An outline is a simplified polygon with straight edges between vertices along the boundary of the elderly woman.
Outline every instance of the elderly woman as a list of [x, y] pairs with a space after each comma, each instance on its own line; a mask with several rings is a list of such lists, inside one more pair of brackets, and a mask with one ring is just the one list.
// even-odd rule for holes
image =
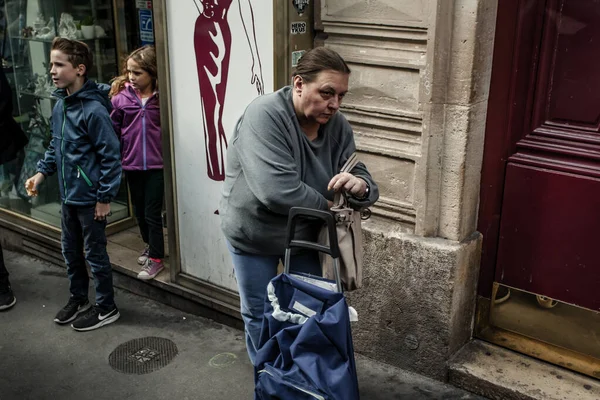
[[[276, 274], [279, 261], [284, 255], [287, 220], [290, 208], [296, 206], [325, 210], [331, 208], [334, 191], [345, 191], [354, 207], [359, 208], [372, 205], [378, 198], [378, 188], [364, 165], [360, 163], [349, 173], [337, 173], [355, 149], [352, 127], [338, 109], [348, 89], [350, 69], [339, 54], [327, 48], [319, 47], [304, 54], [295, 70], [292, 85], [256, 99], [249, 105], [238, 122], [228, 150], [225, 180], [220, 208], [221, 224], [232, 258], [241, 300], [241, 312], [245, 325], [247, 350], [253, 364], [259, 340], [267, 284]], [[293, 256], [291, 269], [320, 276], [321, 272], [318, 254], [309, 252]], [[315, 241], [320, 227], [307, 222], [297, 224], [295, 238]]]

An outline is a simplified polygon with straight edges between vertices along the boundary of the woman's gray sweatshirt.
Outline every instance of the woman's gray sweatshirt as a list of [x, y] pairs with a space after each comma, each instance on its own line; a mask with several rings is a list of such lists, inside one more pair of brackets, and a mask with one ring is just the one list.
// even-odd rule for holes
[[[324, 210], [328, 210], [327, 199], [333, 200], [333, 191], [327, 191], [327, 183], [335, 176], [355, 149], [352, 129], [345, 117], [339, 111], [320, 129], [318, 137], [311, 142], [302, 130], [293, 108], [291, 87], [287, 86], [273, 93], [256, 98], [247, 108], [238, 122], [227, 152], [226, 174], [219, 211], [223, 233], [233, 247], [246, 252], [264, 255], [283, 255], [285, 248], [286, 226], [290, 208], [296, 206]], [[370, 187], [369, 197], [362, 201], [351, 199], [356, 206], [370, 206], [379, 198], [378, 188], [365, 166], [360, 162], [351, 173], [366, 180]], [[295, 239], [316, 240], [319, 226], [307, 223], [297, 223]]]

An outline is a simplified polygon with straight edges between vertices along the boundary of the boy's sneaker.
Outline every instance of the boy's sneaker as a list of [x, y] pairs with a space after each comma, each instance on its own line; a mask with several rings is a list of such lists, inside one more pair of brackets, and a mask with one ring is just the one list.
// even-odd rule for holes
[[149, 258], [147, 263], [143, 266], [142, 271], [138, 274], [138, 278], [144, 280], [150, 280], [156, 277], [164, 268], [164, 264], [162, 260], [158, 261], [158, 262], [153, 260]]
[[12, 291], [10, 286], [4, 288], [0, 287], [0, 311], [6, 310], [12, 307], [16, 304], [16, 299]]
[[68, 303], [59, 311], [55, 317], [54, 322], [61, 324], [66, 324], [74, 320], [82, 313], [83, 313], [91, 307], [88, 299], [81, 301], [77, 300], [70, 296]]
[[139, 257], [138, 256], [137, 263], [140, 265], [145, 265], [147, 262], [149, 258], [149, 245], [146, 245], [143, 251]]
[[116, 306], [110, 311], [103, 311], [96, 305], [90, 309], [84, 314], [76, 320], [71, 325], [72, 328], [77, 331], [88, 331], [93, 330], [114, 322], [120, 318], [120, 314]]

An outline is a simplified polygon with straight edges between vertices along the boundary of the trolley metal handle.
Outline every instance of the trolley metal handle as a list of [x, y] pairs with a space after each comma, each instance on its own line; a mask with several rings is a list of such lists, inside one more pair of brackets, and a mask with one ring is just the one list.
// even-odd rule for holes
[[[338, 292], [342, 293], [342, 284], [340, 274], [339, 260], [340, 254], [337, 237], [336, 225], [334, 217], [332, 213], [327, 211], [298, 207], [291, 207], [288, 219], [286, 242], [286, 246], [284, 262], [284, 273], [289, 274], [290, 268], [291, 248], [301, 248], [313, 250], [328, 254], [333, 258], [334, 271], [336, 282]], [[304, 240], [298, 240], [294, 239], [296, 225], [298, 218], [315, 218], [321, 220], [327, 225], [330, 246], [327, 246], [317, 243]]]

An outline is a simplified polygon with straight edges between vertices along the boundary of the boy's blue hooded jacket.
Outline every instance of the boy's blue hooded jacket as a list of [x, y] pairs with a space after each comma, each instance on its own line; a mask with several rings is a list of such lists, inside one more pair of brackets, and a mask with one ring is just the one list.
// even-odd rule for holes
[[58, 172], [61, 199], [65, 204], [85, 206], [111, 202], [118, 192], [121, 179], [120, 144], [114, 131], [110, 117], [111, 103], [108, 97], [109, 86], [105, 84], [98, 84], [88, 79], [81, 89], [70, 95], [63, 89], [56, 90], [53, 95], [59, 99], [54, 107], [52, 115], [52, 140], [43, 160], [38, 162], [37, 170], [46, 176]]

